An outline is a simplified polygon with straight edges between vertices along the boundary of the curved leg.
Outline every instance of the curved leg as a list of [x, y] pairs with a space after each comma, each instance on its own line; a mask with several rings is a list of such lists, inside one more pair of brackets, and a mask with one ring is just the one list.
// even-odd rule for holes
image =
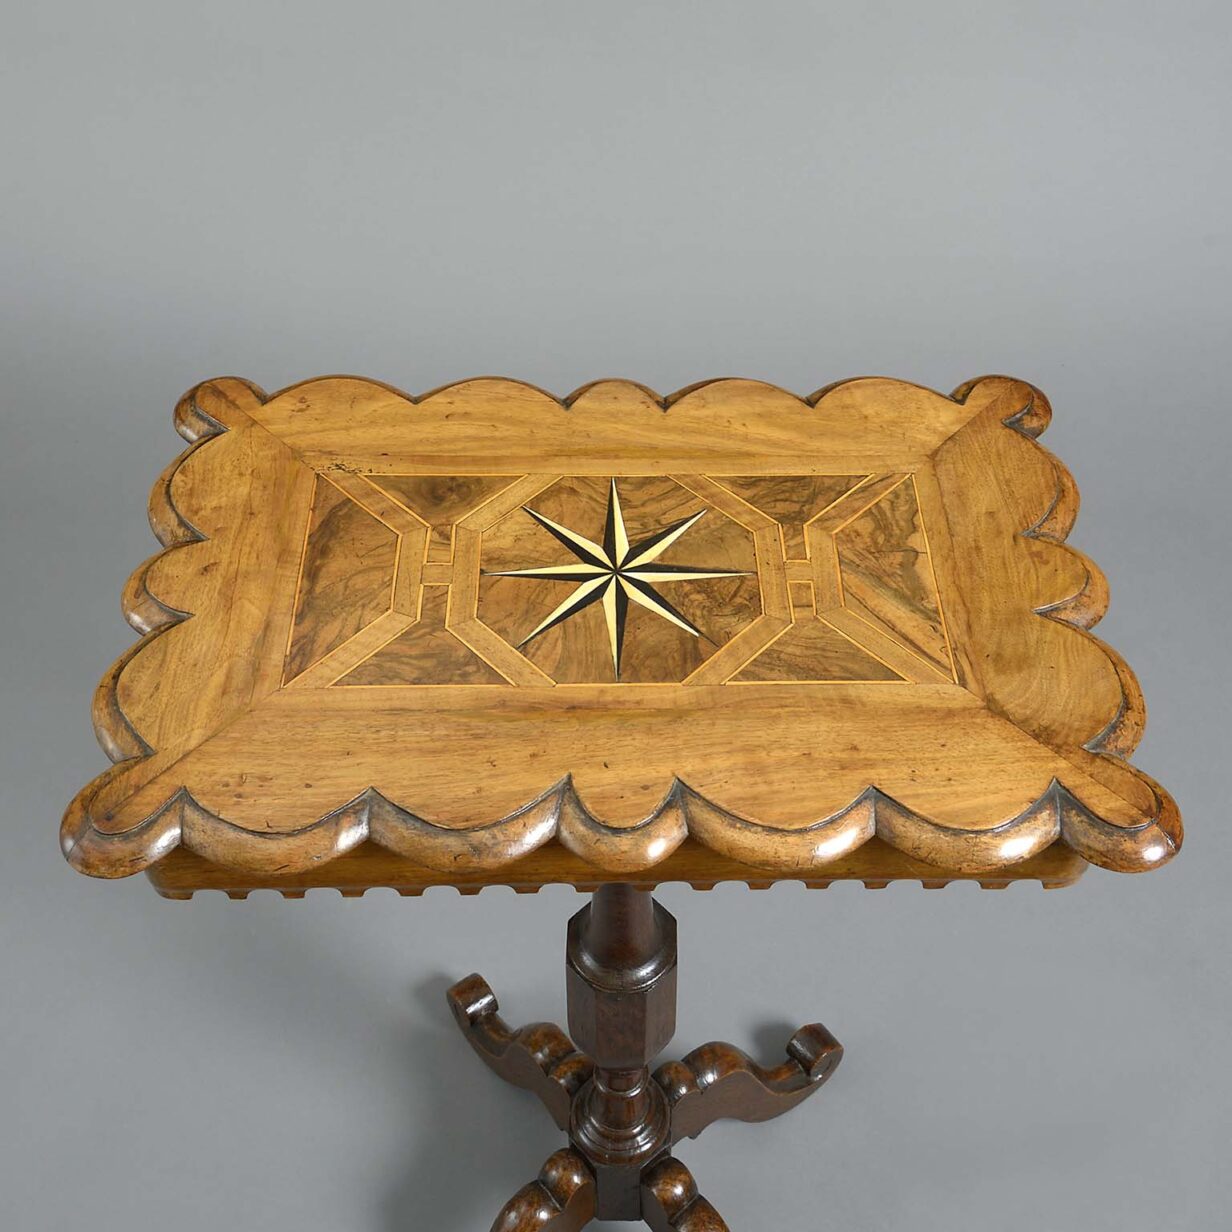
[[642, 1210], [644, 1222], [655, 1232], [729, 1232], [728, 1226], [709, 1202], [699, 1195], [694, 1179], [684, 1164], [669, 1155], [649, 1167], [642, 1179]]
[[470, 975], [448, 990], [447, 997], [452, 1013], [471, 1046], [486, 1064], [505, 1081], [533, 1092], [540, 1098], [559, 1127], [568, 1131], [572, 1098], [591, 1076], [593, 1065], [590, 1059], [577, 1051], [568, 1037], [560, 1028], [550, 1023], [533, 1023], [514, 1032], [499, 1015], [497, 999], [486, 982], [479, 975]]
[[723, 1117], [751, 1122], [770, 1120], [792, 1109], [825, 1082], [841, 1060], [843, 1048], [824, 1026], [815, 1023], [799, 1030], [787, 1045], [788, 1061], [769, 1070], [757, 1064], [741, 1050], [729, 1044], [713, 1042], [696, 1049], [679, 1062], [666, 1063], [657, 1070], [654, 1077], [667, 1094], [672, 1116], [672, 1142], [697, 1136], [711, 1123]]
[[594, 1180], [589, 1168], [577, 1151], [566, 1148], [553, 1154], [546, 1162], [537, 1180], [527, 1185], [506, 1204], [492, 1226], [492, 1232], [576, 1232], [592, 1221], [594, 1210]]

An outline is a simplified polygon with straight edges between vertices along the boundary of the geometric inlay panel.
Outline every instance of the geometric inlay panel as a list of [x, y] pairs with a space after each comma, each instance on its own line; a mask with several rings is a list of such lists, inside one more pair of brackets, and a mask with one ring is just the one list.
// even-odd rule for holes
[[303, 686], [698, 684], [953, 681], [957, 678], [913, 475], [892, 473], [789, 476], [457, 476], [341, 475], [318, 480], [303, 556], [285, 679]]

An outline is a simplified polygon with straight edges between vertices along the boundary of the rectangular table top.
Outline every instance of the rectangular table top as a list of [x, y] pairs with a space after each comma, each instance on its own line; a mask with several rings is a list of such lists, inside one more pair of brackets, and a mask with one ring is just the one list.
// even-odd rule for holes
[[124, 592], [125, 615], [143, 637], [106, 675], [95, 698], [96, 731], [114, 766], [79, 794], [62, 822], [64, 852], [80, 871], [114, 878], [147, 869], [160, 891], [397, 887], [570, 884], [858, 879], [1070, 883], [1088, 863], [1134, 872], [1166, 862], [1181, 845], [1181, 821], [1171, 797], [1126, 760], [1143, 731], [1143, 699], [1127, 664], [1087, 631], [1105, 611], [1108, 589], [1092, 562], [1063, 543], [1077, 513], [1078, 495], [1066, 468], [1034, 442], [1051, 415], [1044, 396], [1024, 382], [991, 376], [946, 396], [885, 378], [845, 381], [807, 399], [749, 380], [712, 381], [663, 399], [633, 382], [600, 381], [561, 401], [518, 381], [475, 379], [416, 398], [358, 378], [322, 378], [271, 395], [232, 377], [196, 386], [177, 407], [177, 427], [192, 445], [155, 484], [150, 519], [164, 550], [136, 571]]

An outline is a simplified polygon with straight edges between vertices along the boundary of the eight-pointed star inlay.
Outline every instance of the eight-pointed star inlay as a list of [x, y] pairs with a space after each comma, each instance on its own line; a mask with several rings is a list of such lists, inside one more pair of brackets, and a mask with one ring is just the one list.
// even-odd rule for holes
[[704, 509], [634, 544], [630, 544], [614, 477], [610, 483], [603, 542], [602, 546], [525, 506], [524, 511], [569, 549], [577, 559], [577, 563], [514, 570], [484, 571], [488, 575], [577, 582], [575, 590], [518, 644], [518, 650], [543, 633], [597, 602], [602, 601], [615, 673], [618, 680], [630, 599], [698, 638], [702, 632], [657, 591], [654, 585], [684, 580], [744, 576], [748, 572], [656, 563], [661, 555], [678, 540], [706, 513]]

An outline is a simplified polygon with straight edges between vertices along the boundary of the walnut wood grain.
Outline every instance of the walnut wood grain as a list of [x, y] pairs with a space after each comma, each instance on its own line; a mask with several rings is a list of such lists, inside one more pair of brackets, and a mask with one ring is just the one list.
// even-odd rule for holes
[[[154, 485], [150, 520], [166, 550], [140, 567], [125, 589], [125, 612], [143, 637], [105, 676], [95, 697], [95, 730], [115, 766], [77, 795], [61, 826], [65, 853], [79, 870], [113, 878], [171, 861], [163, 886], [174, 894], [230, 878], [233, 888], [370, 872], [382, 884], [511, 884], [547, 866], [576, 884], [645, 877], [688, 844], [699, 884], [735, 867], [818, 882], [855, 875], [875, 884], [923, 864], [932, 882], [981, 875], [996, 883], [1034, 875], [1032, 862], [1057, 845], [1112, 870], [1139, 871], [1166, 862], [1182, 842], [1180, 818], [1168, 793], [1127, 761], [1143, 729], [1142, 694], [1125, 662], [1088, 632], [1106, 606], [1107, 587], [1095, 566], [1063, 543], [1078, 508], [1072, 478], [1035, 440], [1051, 415], [1043, 396], [1020, 381], [991, 376], [948, 396], [884, 379], [844, 382], [804, 400], [754, 381], [714, 381], [662, 400], [630, 382], [599, 382], [562, 401], [514, 381], [473, 380], [414, 399], [373, 382], [329, 377], [270, 395], [230, 377], [196, 387], [177, 407], [177, 425], [192, 447]], [[629, 550], [667, 534], [672, 541], [641, 565]], [[599, 581], [573, 605], [579, 566]], [[346, 864], [352, 854], [375, 845], [385, 854]], [[593, 556], [612, 535], [612, 566]]]
[[728, 1043], [712, 1042], [695, 1049], [680, 1061], [667, 1063], [655, 1071], [655, 1080], [665, 1092], [670, 1106], [673, 1142], [697, 1136], [708, 1126], [721, 1118], [760, 1123], [788, 1112], [823, 1085], [841, 1062], [843, 1048], [822, 1024], [812, 1024], [800, 1029], [787, 1044], [788, 1060], [770, 1070], [754, 1062], [745, 1052]]
[[[521, 893], [533, 893], [549, 884], [566, 884], [588, 891], [614, 881], [631, 881], [649, 890], [669, 882], [683, 882], [697, 889], [709, 889], [722, 882], [743, 882], [753, 889], [767, 889], [783, 878], [719, 855], [689, 838], [673, 853], [640, 873], [617, 874], [596, 869], [557, 843], [548, 844], [494, 872], [427, 869], [369, 841], [323, 865], [288, 874], [261, 875], [208, 861], [180, 846], [145, 871], [159, 893], [172, 899], [189, 899], [200, 891], [215, 890], [239, 899], [258, 889], [270, 889], [296, 899], [311, 889], [334, 889], [354, 898], [377, 886], [416, 896], [433, 887], [451, 887], [464, 894], [474, 894], [491, 885], [506, 885]], [[827, 888], [835, 882], [856, 881], [873, 890], [895, 881], [911, 880], [930, 890], [968, 880], [986, 889], [1003, 889], [1018, 881], [1037, 881], [1046, 890], [1073, 885], [1089, 866], [1074, 850], [1059, 843], [1018, 864], [983, 874], [959, 874], [917, 861], [875, 838], [826, 864], [821, 872], [790, 878], [812, 888]]]
[[643, 1219], [654, 1232], [728, 1232], [728, 1227], [711, 1204], [701, 1195], [689, 1169], [676, 1158], [668, 1156], [648, 1170], [643, 1180]]
[[530, 1091], [538, 1096], [562, 1130], [568, 1129], [572, 1103], [579, 1090], [590, 1078], [593, 1068], [591, 1060], [576, 1049], [566, 1034], [554, 1024], [545, 1022], [534, 1023], [514, 1031], [501, 1018], [496, 997], [481, 976], [471, 975], [450, 988], [447, 999], [453, 1015], [467, 1040], [484, 1062], [505, 1081]]
[[586, 1163], [576, 1151], [567, 1148], [556, 1152], [547, 1160], [537, 1179], [520, 1190], [501, 1211], [492, 1226], [492, 1232], [576, 1232], [592, 1221], [594, 1206], [594, 1184]]
[[842, 606], [952, 678], [954, 670], [929, 547], [913, 476], [905, 476], [879, 499], [833, 532], [834, 550], [838, 561], [842, 590]]
[[399, 544], [399, 535], [324, 477], [318, 477], [302, 562], [292, 635], [286, 661], [286, 678], [290, 681], [391, 609]]

